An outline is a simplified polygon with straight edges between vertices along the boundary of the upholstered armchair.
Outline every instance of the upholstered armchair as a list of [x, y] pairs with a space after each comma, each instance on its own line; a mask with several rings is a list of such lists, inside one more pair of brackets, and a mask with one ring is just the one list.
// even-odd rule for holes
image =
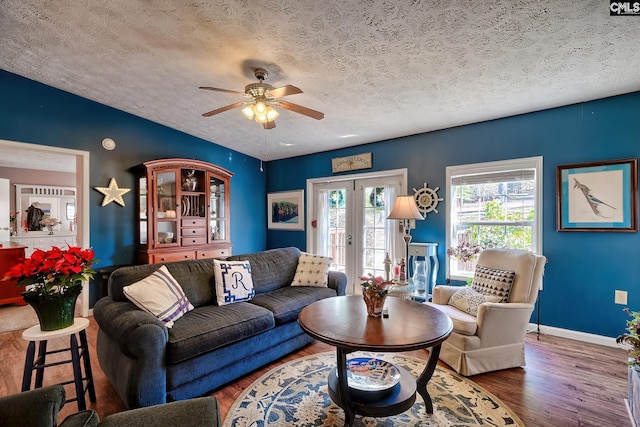
[[[108, 416], [101, 422], [95, 410], [87, 410], [72, 414], [65, 418], [59, 427], [114, 427], [137, 426], [155, 427], [176, 426], [214, 427], [219, 425], [220, 421], [217, 401], [215, 397], [210, 396], [152, 406], [126, 411]], [[61, 385], [51, 385], [0, 398], [0, 426], [43, 427], [56, 427], [59, 412], [65, 404], [65, 388]]]
[[[466, 376], [525, 365], [524, 338], [541, 284], [546, 257], [529, 252], [500, 249], [484, 249], [478, 259], [473, 288], [479, 281], [479, 271], [502, 271], [507, 275], [513, 271], [509, 278], [511, 282], [510, 289], [501, 296], [507, 302], [481, 302], [470, 310], [468, 305], [461, 305], [455, 301], [464, 291], [459, 292], [452, 301], [452, 296], [464, 287], [440, 285], [434, 287], [431, 305], [446, 313], [452, 320], [454, 327], [452, 334], [441, 346], [440, 359], [460, 374]], [[487, 300], [501, 299], [487, 296]], [[477, 315], [469, 314], [477, 308]], [[450, 302], [461, 308], [453, 307]], [[479, 270], [482, 266], [487, 268]]]

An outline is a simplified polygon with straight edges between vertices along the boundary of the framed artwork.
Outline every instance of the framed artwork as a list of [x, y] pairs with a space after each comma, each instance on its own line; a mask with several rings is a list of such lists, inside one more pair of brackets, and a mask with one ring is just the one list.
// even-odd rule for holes
[[637, 158], [616, 160], [563, 165], [557, 166], [556, 171], [557, 195], [557, 231], [638, 232], [637, 203], [638, 180], [637, 171]]
[[75, 203], [66, 203], [66, 219], [69, 220], [75, 220], [75, 214], [76, 216], [75, 209]]
[[268, 229], [299, 230], [304, 230], [304, 190], [297, 191], [269, 193], [267, 197], [268, 201]]

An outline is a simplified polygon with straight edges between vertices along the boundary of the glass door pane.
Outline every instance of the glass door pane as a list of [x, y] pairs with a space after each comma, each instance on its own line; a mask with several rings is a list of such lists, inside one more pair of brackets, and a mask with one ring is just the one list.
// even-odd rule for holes
[[385, 186], [375, 186], [373, 187], [364, 187], [361, 195], [363, 208], [362, 217], [363, 218], [362, 231], [363, 276], [370, 274], [376, 276], [385, 277], [385, 266], [384, 261], [388, 250], [388, 246], [386, 240], [386, 228], [387, 224], [386, 217], [387, 202], [385, 199]]
[[147, 206], [147, 200], [148, 194], [147, 185], [147, 181], [146, 177], [139, 178], [139, 204], [138, 208], [139, 216], [139, 244], [146, 245], [148, 240], [148, 229]]
[[157, 174], [157, 181], [154, 210], [156, 213], [155, 245], [161, 245], [172, 244], [176, 242], [178, 237], [177, 232], [177, 189], [176, 187], [177, 175], [176, 171], [166, 171]]
[[209, 183], [210, 189], [209, 212], [209, 225], [210, 241], [219, 240], [227, 240], [225, 223], [226, 221], [225, 193], [226, 189], [223, 181], [214, 177], [211, 177]]

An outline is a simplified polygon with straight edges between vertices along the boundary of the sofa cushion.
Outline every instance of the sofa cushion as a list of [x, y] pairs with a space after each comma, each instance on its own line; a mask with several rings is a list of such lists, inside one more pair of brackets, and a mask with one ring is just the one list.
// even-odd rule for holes
[[123, 288], [124, 295], [139, 308], [156, 316], [165, 324], [167, 328], [171, 328], [175, 321], [194, 308], [188, 300], [180, 285], [163, 264], [158, 270], [141, 280]]
[[510, 271], [490, 268], [480, 265], [476, 265], [473, 279], [472, 288], [483, 295], [500, 296], [500, 302], [508, 302], [509, 294], [515, 278], [515, 271]]
[[291, 284], [293, 286], [303, 286], [324, 287], [328, 287], [328, 273], [332, 260], [332, 258], [319, 255], [310, 254], [303, 252], [300, 256], [298, 262], [295, 275]]
[[240, 255], [235, 255], [227, 258], [228, 261], [248, 260], [252, 268], [252, 279], [257, 294], [267, 292], [290, 285], [294, 277], [297, 267], [300, 250], [294, 247], [274, 249], [248, 254]]
[[221, 306], [213, 305], [203, 306], [195, 309], [188, 313], [176, 322], [173, 328], [169, 332], [167, 347], [167, 363], [178, 363], [193, 357], [233, 343], [258, 334], [274, 327], [275, 323], [273, 315], [270, 311], [257, 305], [243, 302]]
[[214, 268], [216, 292], [216, 300], [218, 305], [224, 305], [232, 303], [251, 300], [255, 295], [255, 291], [252, 279], [252, 271], [249, 261], [221, 261], [216, 259], [214, 262]]
[[453, 331], [463, 335], [475, 335], [477, 328], [477, 318], [450, 305], [434, 304], [436, 303], [427, 302], [427, 304], [439, 310], [447, 315], [452, 320], [453, 326]]
[[448, 304], [473, 316], [477, 317], [477, 312], [480, 305], [486, 302], [499, 302], [502, 298], [499, 296], [484, 295], [467, 286], [463, 286], [450, 297]]
[[250, 303], [258, 305], [271, 311], [275, 317], [276, 325], [283, 324], [289, 322], [296, 321], [299, 313], [303, 308], [312, 303], [319, 300], [337, 295], [335, 290], [330, 288], [308, 287], [295, 287], [289, 286], [284, 288], [279, 289], [266, 293], [257, 295]]

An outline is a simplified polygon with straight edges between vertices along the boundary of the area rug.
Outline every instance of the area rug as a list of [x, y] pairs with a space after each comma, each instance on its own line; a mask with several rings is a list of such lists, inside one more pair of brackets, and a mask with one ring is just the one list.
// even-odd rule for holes
[[[253, 383], [236, 399], [225, 418], [223, 427], [295, 426], [299, 427], [322, 426], [344, 426], [344, 413], [329, 397], [327, 387], [327, 376], [336, 363], [336, 352], [325, 352], [297, 359], [274, 368]], [[493, 395], [471, 381], [451, 371], [438, 367], [428, 385], [428, 390], [434, 404], [434, 413], [430, 415], [426, 413], [424, 402], [421, 396], [417, 395], [416, 402], [410, 410], [392, 417], [376, 418], [356, 416], [354, 426], [376, 427], [383, 426], [431, 426], [435, 427], [474, 426], [503, 426], [524, 427], [523, 423], [509, 408]], [[400, 354], [388, 353], [381, 354], [365, 352], [357, 352], [349, 355], [349, 359], [357, 357], [375, 357], [403, 367], [417, 377], [424, 368], [426, 361]]]
[[[25, 329], [38, 324], [38, 319], [36, 313], [31, 306], [27, 306], [8, 305], [6, 306], [0, 307], [0, 333]], [[4, 284], [0, 284], [1, 287]]]

